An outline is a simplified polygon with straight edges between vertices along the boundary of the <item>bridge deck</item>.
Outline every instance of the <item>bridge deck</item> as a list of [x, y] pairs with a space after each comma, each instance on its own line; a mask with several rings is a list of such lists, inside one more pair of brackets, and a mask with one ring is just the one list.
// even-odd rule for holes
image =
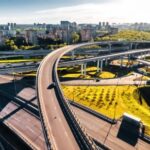
[[[34, 150], [35, 149], [39, 149], [46, 150], [46, 146], [40, 121], [34, 116], [29, 113], [25, 110], [15, 104], [11, 101], [6, 98], [1, 96], [0, 111], [0, 117], [4, 124], [8, 126], [10, 128], [28, 144], [32, 144]], [[28, 93], [29, 92], [26, 88], [26, 90], [21, 92], [19, 95], [22, 96], [26, 97], [28, 94], [28, 98], [33, 96], [33, 94], [32, 92]], [[3, 83], [9, 82], [10, 80], [0, 77], [0, 82]]]
[[[111, 128], [111, 124], [108, 123], [92, 115], [77, 108], [73, 107], [72, 107], [75, 112], [77, 115], [80, 121], [82, 126], [85, 127], [86, 130], [89, 135], [98, 141], [102, 143], [104, 143], [104, 141], [106, 145], [113, 149], [120, 150], [127, 150], [125, 149], [131, 150], [140, 149], [145, 150], [150, 149], [150, 145], [147, 143], [139, 139], [138, 140], [135, 146], [133, 146], [118, 138], [117, 139], [117, 134], [120, 126], [120, 122], [117, 123], [119, 124], [113, 125]], [[34, 94], [36, 94], [35, 89], [29, 87], [25, 87], [23, 91], [18, 94], [18, 96], [20, 96], [26, 99], [26, 101], [28, 101], [37, 95]], [[3, 83], [4, 81], [4, 80], [8, 82], [11, 78], [10, 77], [8, 78], [3, 78]], [[21, 118], [21, 115], [18, 117], [17, 115], [21, 114], [19, 112], [14, 118]], [[37, 128], [33, 130], [38, 130], [38, 134], [41, 129], [41, 128], [39, 129], [37, 124]], [[35, 104], [37, 103], [37, 99], [31, 102]], [[27, 128], [29, 132], [30, 131], [31, 132], [32, 131]], [[22, 86], [26, 86], [23, 84], [22, 84]], [[106, 138], [106, 137], [108, 133], [108, 137]], [[17, 86], [21, 86], [21, 82], [20, 85]], [[30, 122], [30, 118], [28, 121]], [[108, 132], [109, 130], [110, 128], [110, 132]], [[32, 86], [34, 86], [33, 84]], [[9, 90], [11, 90], [10, 88]], [[26, 116], [25, 114], [24, 116]]]

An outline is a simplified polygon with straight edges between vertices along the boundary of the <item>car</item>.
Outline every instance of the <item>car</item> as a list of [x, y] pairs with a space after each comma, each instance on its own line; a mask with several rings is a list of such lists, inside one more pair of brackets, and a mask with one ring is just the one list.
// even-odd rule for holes
[[98, 78], [96, 78], [96, 82], [99, 82], [101, 80]]
[[55, 82], [54, 82], [50, 84], [47, 89], [51, 89], [55, 87], [56, 87], [56, 86]]
[[145, 83], [148, 85], [150, 85], [150, 80], [149, 80]]

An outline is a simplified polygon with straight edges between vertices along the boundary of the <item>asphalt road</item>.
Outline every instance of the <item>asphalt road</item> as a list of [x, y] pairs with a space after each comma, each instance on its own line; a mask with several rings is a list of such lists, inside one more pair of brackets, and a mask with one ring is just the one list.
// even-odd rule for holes
[[[46, 57], [45, 58], [42, 62], [39, 68], [37, 75], [37, 89], [39, 104], [40, 112], [42, 120], [44, 131], [46, 132], [46, 136], [48, 139], [49, 146], [50, 146], [55, 149], [60, 149], [64, 150], [68, 149], [70, 150], [75, 149], [79, 149], [79, 146], [73, 134], [65, 117], [62, 111], [62, 106], [60, 106], [58, 100], [59, 102], [56, 92], [55, 87], [49, 88], [48, 88], [54, 81], [55, 83], [54, 77], [57, 76], [56, 69], [57, 68], [54, 68], [56, 61], [56, 67], [57, 67], [59, 59], [66, 53], [74, 49], [79, 47], [84, 46], [95, 44], [100, 44], [101, 42], [92, 43], [94, 42], [90, 43], [86, 43], [75, 45], [67, 46], [63, 48], [61, 48], [53, 52]], [[150, 49], [145, 49], [147, 50], [138, 50], [130, 51], [123, 53], [112, 54], [110, 55], [87, 59], [74, 61], [76, 62], [75, 63], [87, 62], [98, 59], [103, 59], [112, 57], [112, 58], [126, 55], [133, 54], [140, 52], [146, 52], [150, 51]], [[59, 84], [58, 77], [56, 85]], [[67, 140], [67, 145], [66, 143]]]
[[[80, 148], [79, 147], [71, 130], [62, 111], [57, 99], [57, 97], [54, 88], [50, 89], [48, 89], [49, 85], [54, 82], [53, 79], [53, 68], [55, 61], [59, 58], [62, 53], [62, 52], [66, 50], [66, 47], [52, 53], [49, 55], [43, 60], [39, 69], [38, 76], [37, 84], [38, 88], [38, 93], [40, 108], [42, 113], [43, 121], [44, 119], [44, 124], [46, 128], [48, 137], [50, 142], [51, 142], [52, 146], [54, 149], [63, 150], [77, 150]], [[68, 46], [67, 49], [72, 48], [72, 46]]]
[[140, 81], [140, 79], [137, 81], [133, 81], [136, 80], [138, 78], [142, 78], [142, 75], [137, 73], [134, 73], [131, 75], [118, 78], [110, 79], [100, 79], [100, 81], [96, 82], [96, 80], [71, 80], [61, 82], [62, 85], [67, 85], [74, 86], [72, 85], [78, 86], [82, 86], [86, 85], [85, 86], [89, 85], [91, 86], [106, 85], [106, 86], [109, 85], [115, 85], [113, 86], [120, 85], [145, 85], [146, 83], [146, 81]]
[[[120, 121], [115, 125], [111, 126], [111, 124], [104, 121], [86, 112], [75, 107], [71, 106], [72, 110], [73, 109], [77, 116], [81, 124], [85, 129], [86, 131], [90, 136], [103, 144], [105, 144], [112, 149], [119, 150], [127, 150], [125, 149], [134, 150], [138, 149], [141, 150], [148, 150], [150, 149], [150, 145], [147, 143], [139, 139], [135, 146], [133, 146], [122, 140], [116, 137], [119, 130], [120, 125]], [[33, 124], [30, 119], [31, 118], [30, 115], [26, 115], [27, 123], [23, 121], [25, 119], [24, 118], [21, 113], [18, 112], [16, 115], [14, 113], [14, 118], [19, 116], [20, 115], [18, 120], [16, 124], [18, 124], [16, 127], [19, 130], [23, 130], [24, 126], [28, 124], [28, 128], [26, 130], [27, 133], [22, 132], [25, 134], [25, 135], [29, 133], [29, 132], [34, 134], [29, 138], [36, 139], [36, 133], [40, 133], [39, 132], [38, 130], [42, 130], [40, 126], [41, 125], [39, 125], [35, 127], [36, 121], [36, 119]], [[20, 82], [17, 84], [17, 88], [20, 88], [22, 85], [22, 89], [17, 95], [23, 98], [27, 101], [29, 101], [36, 96], [36, 93], [34, 88], [31, 88], [31, 85], [25, 85], [28, 83]], [[13, 78], [14, 77], [8, 76], [0, 76], [0, 83], [2, 84], [10, 82]], [[42, 143], [40, 141], [36, 142], [36, 140], [35, 140], [37, 146], [40, 147], [37, 144], [40, 144], [42, 148]], [[9, 112], [11, 110], [8, 106], [4, 109]], [[32, 101], [36, 106], [37, 104], [37, 99], [34, 99], [34, 101]], [[40, 136], [39, 139], [42, 139], [42, 136]], [[18, 79], [19, 80], [21, 80], [20, 76]], [[10, 91], [12, 90], [10, 89], [9, 89]], [[30, 129], [30, 131], [27, 130]], [[15, 106], [11, 107], [12, 108]], [[23, 87], [24, 85], [24, 89]], [[22, 121], [21, 119], [22, 117]], [[31, 129], [30, 127], [31, 125]]]
[[[45, 150], [47, 149], [40, 120], [38, 119], [33, 115], [19, 106], [20, 105], [16, 105], [13, 101], [8, 100], [8, 98], [1, 96], [0, 101], [0, 117], [4, 124], [8, 127], [14, 132], [23, 140], [33, 149], [40, 150]], [[35, 89], [34, 91], [29, 87], [27, 87], [25, 88], [17, 83], [16, 82], [16, 86], [18, 93], [16, 93], [18, 97], [22, 97], [23, 98], [27, 101], [30, 101], [34, 96], [35, 98]], [[12, 84], [13, 77], [5, 76], [0, 76], [0, 90], [2, 90], [9, 93], [10, 94], [14, 89], [13, 82]], [[11, 87], [9, 86], [11, 83]]]

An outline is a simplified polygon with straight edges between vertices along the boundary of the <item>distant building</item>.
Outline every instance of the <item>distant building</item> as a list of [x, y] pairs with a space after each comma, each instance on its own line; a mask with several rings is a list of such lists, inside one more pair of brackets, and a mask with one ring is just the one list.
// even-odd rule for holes
[[25, 35], [27, 42], [32, 44], [35, 45], [38, 43], [37, 36], [37, 31], [32, 29], [27, 30], [25, 31]]
[[110, 29], [111, 34], [117, 34], [119, 30], [118, 28], [112, 27]]
[[61, 21], [61, 27], [62, 29], [66, 29], [69, 30], [71, 25], [72, 24], [68, 21]]
[[62, 30], [62, 39], [65, 43], [69, 44], [71, 41], [71, 32], [70, 31], [66, 29], [67, 30], [63, 29], [65, 30]]
[[92, 39], [92, 31], [89, 29], [82, 29], [80, 32], [81, 38], [82, 43], [83, 42], [87, 41], [91, 41]]
[[2, 30], [1, 32], [0, 30], [0, 45], [3, 45], [5, 41], [3, 34]]

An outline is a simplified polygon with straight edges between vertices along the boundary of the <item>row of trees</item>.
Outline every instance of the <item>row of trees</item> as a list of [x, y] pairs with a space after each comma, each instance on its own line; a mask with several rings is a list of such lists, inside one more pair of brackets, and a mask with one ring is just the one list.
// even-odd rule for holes
[[[38, 45], [34, 45], [31, 43], [27, 42], [27, 40], [23, 37], [13, 37], [9, 39], [6, 39], [5, 44], [0, 46], [0, 50], [16, 50], [21, 49], [25, 50], [32, 49], [39, 49], [41, 48], [54, 49], [65, 46], [66, 44], [65, 42], [60, 39], [43, 38], [38, 37]], [[75, 43], [79, 42], [80, 37], [78, 33], [74, 32], [73, 32], [71, 36], [72, 41], [70, 42]]]
[[[5, 41], [5, 45], [1, 46], [0, 45], [0, 50], [9, 50], [26, 49], [37, 49], [44, 48], [51, 49], [55, 49], [66, 45], [66, 43], [62, 40], [58, 38], [57, 39], [45, 38], [38, 38], [38, 45], [34, 45], [31, 43], [27, 42], [27, 40], [23, 37], [15, 37], [8, 39]], [[112, 35], [99, 38], [101, 37], [98, 37], [94, 40], [97, 41], [107, 41], [111, 40], [113, 41], [124, 40], [128, 41], [145, 40], [150, 40], [150, 33], [148, 32], [137, 31], [129, 30], [124, 30], [115, 35]], [[74, 44], [80, 42], [81, 42], [81, 38], [79, 33], [75, 32], [74, 31], [71, 35], [71, 43]]]
[[149, 41], [150, 39], [150, 33], [148, 32], [139, 31], [131, 30], [122, 30], [124, 31], [120, 31], [118, 34], [107, 36], [100, 38], [98, 37], [94, 40], [97, 41], [108, 41], [110, 40], [115, 41], [119, 40], [134, 41], [138, 41], [142, 40]]

